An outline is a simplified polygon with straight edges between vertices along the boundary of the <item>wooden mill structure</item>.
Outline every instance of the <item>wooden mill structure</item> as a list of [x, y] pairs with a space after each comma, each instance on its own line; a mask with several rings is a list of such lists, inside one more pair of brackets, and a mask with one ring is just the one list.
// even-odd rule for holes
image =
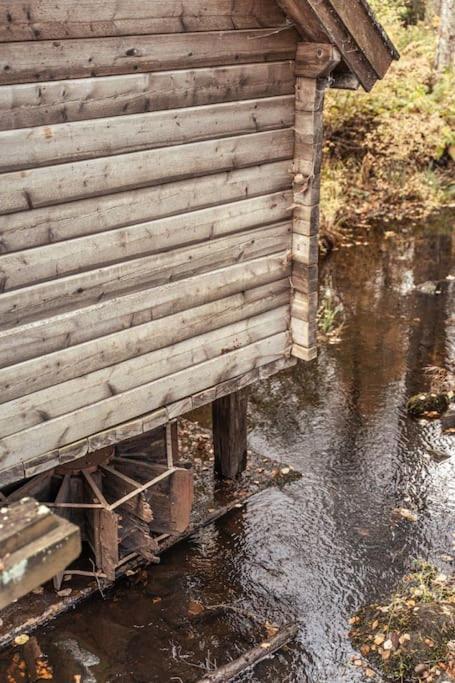
[[[80, 525], [98, 566], [109, 578], [135, 552], [152, 560], [161, 536], [181, 530], [188, 522], [192, 496], [192, 471], [176, 466], [175, 418], [197, 407], [212, 402], [216, 468], [223, 477], [235, 477], [244, 469], [246, 454], [246, 386], [302, 360], [315, 358], [318, 269], [318, 227], [324, 91], [330, 87], [370, 90], [398, 55], [364, 0], [0, 0], [0, 486], [7, 504], [31, 494]], [[134, 439], [151, 432], [151, 447], [138, 453]]]

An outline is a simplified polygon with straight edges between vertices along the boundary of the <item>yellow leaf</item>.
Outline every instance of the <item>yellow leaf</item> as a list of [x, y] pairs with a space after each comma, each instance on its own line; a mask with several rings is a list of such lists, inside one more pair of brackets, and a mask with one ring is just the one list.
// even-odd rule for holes
[[383, 634], [379, 634], [375, 636], [374, 641], [375, 645], [382, 645], [382, 642], [383, 644], [385, 640], [385, 636]]
[[15, 644], [18, 645], [25, 645], [29, 640], [29, 636], [26, 634], [22, 634], [17, 636], [16, 637], [14, 640]]

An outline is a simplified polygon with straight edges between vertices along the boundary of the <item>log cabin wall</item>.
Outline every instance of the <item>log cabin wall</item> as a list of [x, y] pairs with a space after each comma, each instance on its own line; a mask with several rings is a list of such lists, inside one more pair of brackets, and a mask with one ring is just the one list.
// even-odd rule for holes
[[17, 480], [82, 455], [113, 440], [145, 431], [189, 408], [290, 364], [290, 261], [293, 193], [290, 167], [294, 152], [294, 61], [298, 36], [272, 0], [103, 0], [1, 0], [0, 27], [0, 485]]

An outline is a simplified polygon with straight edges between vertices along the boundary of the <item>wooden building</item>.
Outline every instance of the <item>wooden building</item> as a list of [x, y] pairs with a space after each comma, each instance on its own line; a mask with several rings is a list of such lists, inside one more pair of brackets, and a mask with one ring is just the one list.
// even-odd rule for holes
[[[316, 333], [319, 188], [324, 90], [328, 87], [371, 89], [398, 56], [364, 0], [55, 0], [0, 0], [0, 487], [58, 468], [67, 488], [73, 461], [88, 457], [92, 505], [113, 507], [91, 475], [91, 453], [158, 428], [165, 429], [168, 447], [161, 468], [147, 479], [130, 477], [139, 487], [177, 473], [172, 460], [172, 420], [196, 406], [214, 402], [214, 425], [219, 470], [232, 477], [242, 468], [245, 400], [239, 390], [296, 362], [315, 358]], [[29, 484], [25, 492], [35, 496], [37, 487]], [[130, 474], [122, 468], [123, 484]]]

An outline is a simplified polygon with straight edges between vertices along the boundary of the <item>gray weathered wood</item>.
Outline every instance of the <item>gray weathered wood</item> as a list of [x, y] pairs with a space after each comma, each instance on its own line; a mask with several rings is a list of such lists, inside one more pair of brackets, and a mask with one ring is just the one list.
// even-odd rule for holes
[[[0, 367], [20, 362], [66, 348], [125, 329], [131, 328], [185, 310], [290, 276], [290, 264], [284, 251], [243, 263], [236, 264], [150, 289], [140, 289], [133, 293], [101, 301], [95, 304], [47, 318], [0, 331]], [[180, 296], [183, 288], [186, 297]]]
[[[46, 280], [88, 270], [135, 257], [144, 256], [181, 247], [188, 244], [202, 242], [206, 244], [212, 239], [270, 223], [280, 222], [291, 218], [292, 192], [288, 191], [213, 207], [162, 219], [122, 228], [99, 234], [0, 256], [0, 276], [4, 291]], [[79, 254], [76, 262], [73, 254]]]
[[21, 323], [67, 310], [95, 303], [106, 297], [153, 287], [211, 271], [215, 269], [290, 249], [291, 243], [291, 224], [287, 222], [261, 228], [252, 228], [245, 232], [225, 236], [211, 241], [157, 254], [153, 258], [143, 257], [79, 274], [68, 276], [57, 281], [44, 282], [30, 287], [4, 293], [0, 298], [0, 319], [6, 327], [17, 322]]
[[67, 567], [79, 554], [81, 549], [79, 528], [52, 514], [49, 509], [33, 500], [27, 498], [8, 507], [3, 507], [0, 512], [0, 562], [1, 566], [0, 577], [0, 610], [6, 606], [47, 581], [57, 572]]
[[290, 311], [288, 296], [283, 286], [283, 296], [269, 297], [256, 303], [255, 307], [246, 305], [240, 314], [250, 316], [255, 310], [264, 310], [266, 306], [274, 306], [282, 300], [285, 304], [261, 314], [235, 321], [235, 314], [225, 315], [222, 320], [213, 317], [208, 324], [212, 327], [220, 322], [227, 323], [225, 326], [194, 335], [181, 341], [182, 334], [175, 335], [172, 344], [113, 365], [58, 384], [0, 405], [0, 433], [2, 437], [6, 436], [79, 408], [118, 394], [145, 383], [160, 378], [240, 347], [246, 346], [263, 338], [286, 331], [289, 327]]
[[124, 154], [117, 157], [110, 157], [63, 164], [56, 166], [2, 174], [0, 187], [0, 215], [79, 199], [155, 185], [190, 177], [198, 176], [292, 158], [295, 136], [290, 128], [188, 144], [181, 146], [172, 146], [161, 149]]
[[[88, 373], [149, 352], [198, 335], [217, 326], [221, 327], [289, 302], [289, 289], [285, 281], [280, 280], [257, 288], [215, 301], [169, 316], [167, 320], [161, 319], [154, 321], [86, 342], [82, 345], [69, 347], [56, 352], [7, 367], [0, 370], [0, 402], [4, 403], [33, 392]], [[107, 383], [107, 389], [111, 394], [115, 394], [115, 384]], [[46, 413], [41, 416], [46, 420]]]
[[[41, 455], [40, 458], [51, 464], [57, 453], [57, 464], [70, 462], [102, 448], [148, 432], [153, 429], [165, 425], [168, 421], [199, 407], [210, 403], [215, 399], [273, 375], [296, 364], [296, 359], [289, 356], [290, 350], [277, 361], [270, 362], [227, 380], [219, 382], [215, 385], [139, 417], [99, 432], [93, 435]], [[0, 470], [0, 477], [5, 486], [24, 477], [24, 462]]]
[[15, 0], [2, 0], [0, 12], [0, 41], [14, 41], [98, 37], [125, 35], [167, 33], [178, 33], [188, 31], [207, 31], [279, 26], [285, 23], [285, 18], [273, 0], [236, 0], [234, 7], [231, 0], [180, 0], [98, 0], [94, 3], [90, 0], [37, 0], [22, 2]]
[[[93, 406], [86, 407], [3, 439], [0, 443], [0, 469], [7, 469], [23, 459], [29, 459], [107, 428], [146, 412], [179, 399], [225, 380], [245, 373], [252, 369], [281, 358], [290, 350], [290, 336], [285, 332], [228, 353], [174, 374], [102, 401]], [[25, 453], [24, 442], [28, 445]]]
[[210, 139], [291, 127], [294, 122], [294, 97], [290, 95], [201, 106], [83, 121], [0, 132], [0, 172], [4, 172], [98, 158]]
[[6, 130], [117, 116], [182, 107], [190, 107], [230, 101], [294, 94], [294, 62], [290, 60], [277, 62], [177, 70], [173, 71], [53, 81], [3, 86], [0, 90], [0, 130]]
[[289, 161], [278, 161], [200, 177], [190, 178], [172, 183], [126, 191], [114, 194], [25, 211], [0, 217], [0, 254], [23, 249], [25, 245], [30, 248], [109, 230], [215, 205], [290, 189], [292, 184], [289, 169]]
[[27, 44], [13, 43], [0, 43], [0, 84], [22, 83], [94, 76], [144, 72], [256, 62], [274, 61], [294, 58], [297, 35], [293, 28], [279, 31], [267, 29], [211, 32], [170, 34], [158, 34], [151, 37], [139, 35], [99, 38], [90, 38], [83, 40], [71, 39], [59, 41], [34, 41]]

